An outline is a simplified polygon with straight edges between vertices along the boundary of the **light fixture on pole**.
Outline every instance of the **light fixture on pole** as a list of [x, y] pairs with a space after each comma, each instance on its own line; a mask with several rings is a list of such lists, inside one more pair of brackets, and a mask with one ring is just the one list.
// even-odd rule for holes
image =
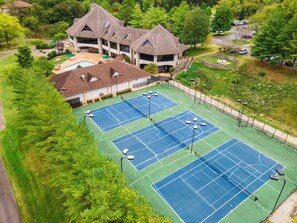
[[192, 136], [191, 149], [190, 151], [192, 154], [193, 150], [193, 145], [195, 136], [195, 132], [198, 128], [197, 122], [198, 124], [198, 118], [196, 117], [193, 118], [193, 123], [190, 121], [189, 120], [185, 121], [185, 124], [193, 124], [193, 132]]
[[156, 97], [159, 95], [157, 93], [153, 93], [153, 91], [149, 91], [148, 95], [147, 93], [142, 93], [143, 96], [146, 96], [149, 101], [148, 115], [148, 119], [151, 120], [150, 115], [151, 117], [151, 103], [152, 97]]
[[[276, 171], [278, 175], [270, 175], [270, 179], [276, 181], [280, 180], [283, 181], [283, 184], [279, 194], [276, 201], [271, 213], [273, 213], [275, 209], [277, 206], [278, 202], [280, 198], [284, 188], [286, 184], [286, 181], [285, 174], [282, 169], [276, 169]], [[282, 176], [282, 178], [279, 178], [279, 176]]]
[[132, 160], [134, 160], [134, 155], [128, 155], [128, 151], [130, 151], [128, 149], [124, 149], [122, 152], [121, 161], [120, 159], [121, 164], [120, 162], [121, 166], [120, 167], [121, 169], [121, 173], [123, 170], [123, 159]]
[[87, 117], [93, 118], [94, 116], [95, 115], [90, 113], [92, 112], [89, 110], [87, 110], [84, 115], [84, 122], [86, 120], [86, 116]]
[[191, 82], [195, 84], [195, 90], [194, 103], [196, 102], [196, 96], [197, 90], [197, 86], [199, 82], [199, 80], [194, 79], [190, 79]]
[[239, 128], [242, 120], [242, 118], [244, 111], [245, 107], [248, 106], [248, 102], [244, 102], [242, 100], [240, 99], [235, 100], [240, 103], [242, 103], [243, 102], [242, 106], [242, 109], [240, 113], [239, 111], [238, 120], [238, 126]]
[[117, 72], [113, 72], [115, 73], [111, 76], [114, 77], [115, 77], [116, 83], [116, 97], [118, 94], [118, 86], [117, 81], [118, 83], [118, 77], [121, 76], [121, 73]]

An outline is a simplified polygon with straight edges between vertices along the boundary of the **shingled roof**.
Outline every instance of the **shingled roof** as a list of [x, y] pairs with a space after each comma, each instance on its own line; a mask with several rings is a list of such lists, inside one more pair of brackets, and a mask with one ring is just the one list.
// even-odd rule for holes
[[[14, 8], [25, 8], [32, 7], [32, 4], [22, 1], [14, 1], [12, 4]], [[12, 6], [9, 4], [7, 4], [1, 7], [2, 9], [6, 8], [10, 8]]]
[[79, 37], [100, 38], [104, 39], [121, 44], [128, 45], [136, 52], [148, 54], [153, 55], [157, 55], [176, 54], [181, 53], [188, 48], [184, 44], [180, 43], [179, 38], [176, 37], [160, 25], [151, 30], [139, 29], [125, 26], [124, 23], [116, 18], [111, 14], [97, 4], [93, 4], [90, 13], [89, 11], [86, 15], [79, 19], [75, 19], [75, 23], [67, 30], [67, 33], [72, 36]]
[[62, 92], [65, 97], [68, 97], [79, 94], [81, 93], [103, 88], [116, 84], [116, 79], [111, 76], [116, 72], [120, 73], [121, 75], [117, 77], [117, 84], [118, 84], [138, 79], [144, 77], [149, 77], [150, 74], [138, 68], [133, 65], [123, 62], [114, 60], [114, 61], [107, 63], [102, 63], [92, 66], [80, 68], [69, 71], [55, 75], [51, 79], [57, 89], [64, 89]]
[[153, 55], [160, 55], [173, 54], [182, 53], [185, 49], [186, 51], [186, 47], [184, 44], [180, 43], [179, 39], [172, 34], [168, 31], [161, 25], [158, 25], [153, 29], [149, 31], [144, 35], [131, 44], [131, 49], [132, 49], [137, 52]]
[[107, 30], [111, 27], [119, 27], [124, 26], [124, 23], [113, 16], [108, 12], [98, 5], [94, 5], [91, 10], [91, 11], [81, 18], [77, 20], [76, 21], [67, 31], [67, 33], [73, 36], [80, 37], [95, 37], [100, 38], [104, 35], [105, 31], [106, 30]]

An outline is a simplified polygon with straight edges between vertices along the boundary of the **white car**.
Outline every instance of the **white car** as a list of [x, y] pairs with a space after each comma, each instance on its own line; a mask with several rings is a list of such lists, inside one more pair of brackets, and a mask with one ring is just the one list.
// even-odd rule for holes
[[238, 52], [238, 54], [244, 55], [248, 53], [248, 50], [246, 49], [240, 49]]

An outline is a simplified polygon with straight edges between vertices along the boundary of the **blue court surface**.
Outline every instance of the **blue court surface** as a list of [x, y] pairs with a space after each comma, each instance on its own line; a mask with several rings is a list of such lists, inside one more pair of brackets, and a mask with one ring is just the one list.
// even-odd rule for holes
[[269, 180], [269, 175], [275, 173], [275, 169], [280, 168], [285, 168], [280, 164], [237, 139], [233, 139], [228, 142], [163, 179], [152, 185], [153, 187], [160, 195], [172, 208], [184, 222], [189, 223], [205, 222], [210, 223], [218, 222], [223, 218], [247, 198], [256, 199], [253, 193]]
[[[145, 96], [140, 96], [131, 99], [98, 109], [91, 111], [94, 115], [93, 120], [100, 129], [104, 132], [118, 127], [131, 122], [142, 118], [148, 116], [149, 110], [149, 99]], [[153, 114], [171, 107], [175, 106], [177, 104], [160, 94], [153, 92], [153, 95], [157, 94], [159, 96], [152, 96], [150, 100], [150, 114]]]
[[[197, 141], [217, 131], [219, 129], [205, 120], [188, 111], [187, 111], [164, 120], [137, 131], [114, 140], [113, 142], [121, 152], [125, 148], [129, 149], [129, 154], [134, 155], [135, 159], [131, 161], [137, 170], [141, 170], [154, 163], [186, 147], [192, 143], [192, 140]], [[185, 124], [185, 120], [193, 120], [194, 117], [198, 118], [198, 129], [193, 132], [193, 124]], [[201, 126], [200, 123], [205, 123], [205, 126]]]

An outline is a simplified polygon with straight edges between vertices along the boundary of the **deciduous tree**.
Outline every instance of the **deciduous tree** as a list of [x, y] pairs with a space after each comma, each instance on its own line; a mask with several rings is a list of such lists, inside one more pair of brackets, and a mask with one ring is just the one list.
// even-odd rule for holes
[[151, 29], [158, 25], [159, 24], [165, 27], [167, 27], [167, 26], [169, 19], [169, 18], [165, 10], [165, 9], [158, 7], [154, 8], [152, 4], [151, 6], [146, 12], [143, 19], [143, 28], [150, 29]]
[[177, 6], [172, 16], [173, 26], [173, 30], [174, 35], [180, 36], [183, 30], [184, 26], [184, 22], [186, 18], [186, 17], [190, 10], [190, 6], [188, 5], [186, 1], [183, 1], [179, 6], [178, 8]]
[[17, 18], [13, 16], [7, 15], [9, 14], [0, 13], [0, 41], [5, 41], [9, 49], [11, 41], [23, 35], [24, 33], [24, 29], [20, 24]]
[[131, 15], [131, 19], [129, 23], [131, 25], [136, 28], [141, 28], [143, 23], [143, 19], [144, 15], [139, 4], [137, 3], [136, 3], [133, 11]]
[[200, 44], [204, 43], [206, 39], [209, 32], [210, 27], [210, 23], [209, 18], [205, 12], [205, 11], [199, 8], [193, 8], [187, 16], [185, 21], [183, 31], [181, 35], [181, 38], [185, 44], [193, 44], [195, 49], [196, 45], [200, 43]]
[[131, 11], [132, 12], [135, 6], [135, 1], [133, 0], [123, 0], [120, 13], [120, 18], [123, 20], [127, 23], [131, 20], [132, 15]]
[[211, 26], [214, 32], [216, 32], [220, 35], [221, 32], [229, 30], [231, 27], [231, 23], [233, 19], [232, 11], [230, 7], [226, 5], [219, 5], [215, 14], [215, 16], [212, 22]]

